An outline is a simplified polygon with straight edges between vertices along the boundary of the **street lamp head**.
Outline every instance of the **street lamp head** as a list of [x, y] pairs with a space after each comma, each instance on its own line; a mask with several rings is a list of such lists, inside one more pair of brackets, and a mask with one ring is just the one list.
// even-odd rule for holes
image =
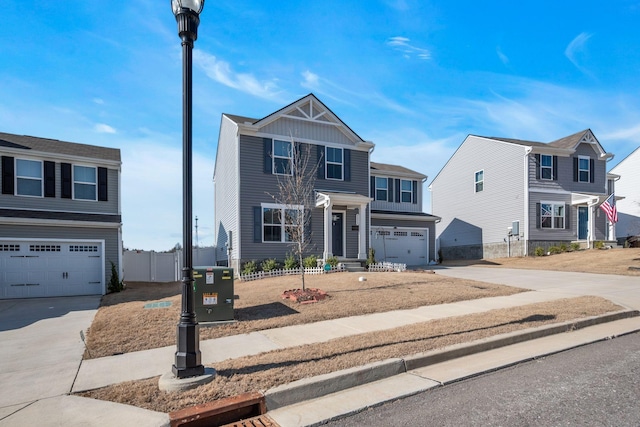
[[171, 1], [173, 13], [177, 16], [179, 13], [183, 13], [187, 11], [193, 12], [199, 15], [202, 11], [204, 4], [204, 0], [173, 0]]

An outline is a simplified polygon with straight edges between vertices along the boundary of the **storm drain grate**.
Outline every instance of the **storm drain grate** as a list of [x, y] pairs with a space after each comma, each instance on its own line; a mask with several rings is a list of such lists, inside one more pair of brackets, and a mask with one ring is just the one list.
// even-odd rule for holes
[[281, 427], [276, 422], [266, 415], [263, 415], [229, 424], [221, 427]]

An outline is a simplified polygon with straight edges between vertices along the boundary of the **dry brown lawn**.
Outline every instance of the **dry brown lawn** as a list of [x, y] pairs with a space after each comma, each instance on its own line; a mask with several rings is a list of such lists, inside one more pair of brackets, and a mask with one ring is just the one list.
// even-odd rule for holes
[[[158, 378], [119, 384], [84, 393], [84, 396], [124, 403], [163, 412], [167, 412], [246, 392], [263, 390], [300, 379], [394, 357], [401, 357], [511, 331], [581, 318], [621, 310], [619, 306], [599, 297], [580, 297], [422, 323], [378, 333], [365, 334], [216, 363], [217, 377], [212, 383], [184, 393], [166, 393], [158, 390]], [[207, 339], [335, 318], [517, 293], [524, 290], [480, 282], [456, 279], [420, 271], [399, 273], [342, 273], [307, 277], [307, 286], [321, 288], [331, 297], [317, 304], [302, 305], [281, 299], [282, 291], [299, 287], [299, 277], [294, 276], [235, 283], [235, 317], [238, 323], [200, 329], [200, 339]], [[175, 335], [180, 309], [180, 284], [128, 283], [125, 292], [105, 296], [87, 336], [87, 342], [92, 358], [175, 344]], [[615, 249], [582, 251], [538, 258], [514, 258], [475, 262], [471, 264], [495, 267], [526, 268], [638, 275], [628, 266], [640, 266], [640, 249]], [[144, 309], [145, 303], [169, 301], [173, 304], [166, 308]], [[357, 279], [361, 276], [368, 278], [363, 283]]]

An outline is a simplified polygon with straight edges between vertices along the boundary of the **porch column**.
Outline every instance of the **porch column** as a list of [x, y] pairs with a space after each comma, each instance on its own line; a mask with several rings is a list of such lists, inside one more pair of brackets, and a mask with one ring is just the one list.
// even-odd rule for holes
[[324, 243], [323, 260], [325, 261], [333, 255], [332, 252], [332, 204], [330, 201], [326, 201], [324, 209]]
[[367, 259], [366, 241], [368, 226], [365, 215], [367, 204], [361, 204], [359, 208], [359, 222], [358, 226], [359, 231], [358, 248], [358, 259]]

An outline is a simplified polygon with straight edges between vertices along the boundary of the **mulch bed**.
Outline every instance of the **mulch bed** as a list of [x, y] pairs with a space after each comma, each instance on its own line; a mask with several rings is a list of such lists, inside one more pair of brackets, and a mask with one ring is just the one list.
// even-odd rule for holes
[[282, 295], [282, 299], [286, 299], [303, 304], [315, 303], [320, 301], [330, 296], [326, 292], [320, 289], [316, 288], [307, 288], [305, 289], [295, 289], [284, 291]]

